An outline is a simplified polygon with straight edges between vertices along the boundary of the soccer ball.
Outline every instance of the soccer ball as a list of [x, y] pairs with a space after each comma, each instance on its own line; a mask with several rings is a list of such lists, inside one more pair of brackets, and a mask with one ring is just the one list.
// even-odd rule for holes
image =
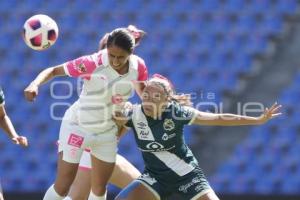
[[56, 23], [53, 19], [46, 15], [39, 14], [33, 16], [26, 20], [23, 27], [23, 38], [26, 44], [31, 48], [39, 51], [47, 49], [55, 43], [57, 39], [58, 35], [58, 27]]

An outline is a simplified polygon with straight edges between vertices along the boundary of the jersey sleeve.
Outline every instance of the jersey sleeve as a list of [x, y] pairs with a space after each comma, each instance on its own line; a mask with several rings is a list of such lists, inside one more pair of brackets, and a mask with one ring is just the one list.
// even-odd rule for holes
[[5, 98], [4, 93], [1, 87], [0, 88], [0, 105], [4, 105], [5, 101]]
[[89, 80], [91, 75], [96, 68], [97, 66], [92, 56], [93, 55], [86, 55], [70, 61], [64, 63], [64, 69], [66, 74], [72, 77], [81, 77]]
[[192, 124], [195, 119], [197, 115], [197, 110], [194, 108], [189, 106], [185, 106], [177, 105], [175, 107], [175, 112], [176, 120], [180, 123], [184, 125], [188, 125]]
[[138, 76], [137, 80], [140, 81], [146, 81], [148, 78], [148, 70], [146, 65], [143, 59], [139, 58], [138, 61]]

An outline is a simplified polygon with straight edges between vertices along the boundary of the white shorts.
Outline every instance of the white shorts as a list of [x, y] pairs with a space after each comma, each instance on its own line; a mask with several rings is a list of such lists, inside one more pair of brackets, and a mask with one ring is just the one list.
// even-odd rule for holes
[[90, 170], [91, 168], [91, 159], [90, 152], [89, 152], [85, 150], [82, 155], [81, 158], [79, 165], [79, 168], [83, 170]]
[[[90, 151], [86, 150], [84, 150], [81, 157], [79, 165], [79, 169], [84, 170], [91, 170], [92, 166], [91, 163], [91, 158]], [[116, 156], [116, 166], [121, 165], [123, 165], [125, 159], [126, 162], [128, 162], [124, 157], [118, 154]]]
[[63, 120], [60, 128], [59, 141], [59, 149], [58, 147], [59, 152], [63, 152], [63, 160], [70, 163], [79, 163], [84, 149], [91, 149], [91, 154], [100, 160], [111, 163], [114, 163], [116, 159], [117, 147], [117, 126], [114, 127], [106, 133], [98, 134], [94, 134], [87, 131], [82, 128], [76, 124], [66, 120]]

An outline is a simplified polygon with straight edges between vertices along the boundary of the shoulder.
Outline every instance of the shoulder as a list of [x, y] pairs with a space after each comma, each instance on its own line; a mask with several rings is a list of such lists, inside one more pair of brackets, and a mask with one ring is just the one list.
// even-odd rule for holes
[[173, 114], [175, 118], [182, 118], [184, 119], [193, 117], [196, 111], [196, 109], [192, 107], [188, 106], [184, 106], [176, 102], [172, 102], [170, 106]]
[[140, 68], [147, 68], [147, 67], [144, 60], [140, 57], [137, 55], [133, 54], [130, 56], [130, 60], [132, 64], [132, 68], [136, 69], [137, 70]]
[[108, 58], [106, 49], [102, 49], [104, 50], [101, 50], [91, 55], [91, 57], [96, 65], [99, 66], [100, 66], [104, 65], [108, 63]]
[[138, 75], [137, 80], [142, 81], [143, 81], [147, 80], [148, 76], [148, 70], [144, 60], [140, 57], [136, 55], [131, 55], [130, 60], [131, 58], [132, 67], [135, 71], [136, 70]]

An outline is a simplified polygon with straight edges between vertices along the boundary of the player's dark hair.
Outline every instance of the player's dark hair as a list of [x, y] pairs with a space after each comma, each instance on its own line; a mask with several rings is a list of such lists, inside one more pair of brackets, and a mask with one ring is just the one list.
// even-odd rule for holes
[[145, 33], [143, 30], [137, 29], [134, 25], [130, 25], [126, 28], [118, 28], [114, 30], [110, 33], [106, 33], [101, 39], [99, 43], [99, 50], [103, 49], [110, 46], [115, 45], [125, 50], [131, 54], [136, 46], [140, 43], [141, 39], [144, 37]]
[[116, 46], [123, 49], [124, 50], [131, 54], [133, 52], [135, 45], [135, 40], [132, 34], [125, 28], [118, 28], [113, 31], [108, 35], [107, 44], [107, 48], [109, 48], [111, 46]]

